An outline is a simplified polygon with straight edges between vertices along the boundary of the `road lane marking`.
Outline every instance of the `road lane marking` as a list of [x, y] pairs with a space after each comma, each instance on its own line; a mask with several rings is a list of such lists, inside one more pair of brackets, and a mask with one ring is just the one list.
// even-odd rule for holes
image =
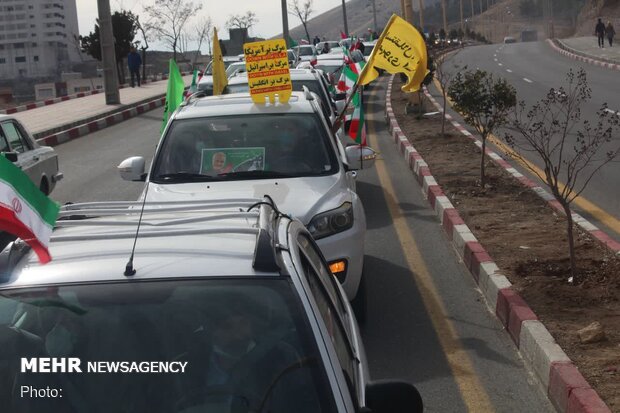
[[533, 81], [527, 78], [523, 78], [523, 80], [529, 83], [533, 83]]
[[496, 62], [499, 60], [496, 58], [493, 60]]
[[507, 69], [505, 70], [509, 73], [512, 73], [512, 70], [511, 69]]
[[[405, 215], [398, 202], [398, 198], [384, 162], [377, 162], [375, 165], [386, 203], [405, 258], [410, 272], [420, 290], [422, 299], [437, 335], [439, 341], [463, 400], [469, 411], [474, 412], [494, 412], [495, 410], [486, 391], [479, 379], [478, 375], [468, 354], [464, 349], [454, 326], [447, 316], [444, 304], [439, 294], [409, 226]], [[369, 140], [372, 147], [379, 148], [373, 121], [377, 118], [374, 114], [369, 117]], [[373, 95], [378, 94], [374, 90]]]
[[615, 115], [619, 115], [620, 113], [620, 111], [615, 111], [611, 109], [607, 108], [605, 108], [605, 112], [606, 111]]
[[[602, 208], [590, 201], [582, 195], [581, 195], [574, 199], [573, 203], [610, 229], [620, 235], [620, 220]], [[545, 176], [543, 171], [531, 162], [524, 159], [515, 158], [512, 154], [514, 154], [514, 150], [495, 136], [491, 135], [488, 139], [499, 149], [506, 154], [517, 161], [520, 164], [531, 171], [535, 171], [541, 176]], [[436, 88], [441, 92], [442, 88], [438, 81], [435, 79], [434, 83]], [[564, 182], [559, 182], [559, 187], [562, 191], [565, 186]], [[453, 104], [452, 100], [448, 98], [448, 103], [452, 108]], [[541, 185], [546, 186], [544, 182]], [[525, 78], [524, 78], [524, 80], [530, 80]], [[533, 83], [531, 80], [529, 83]]]
[[503, 66], [503, 64], [502, 63], [498, 63], [499, 66]]

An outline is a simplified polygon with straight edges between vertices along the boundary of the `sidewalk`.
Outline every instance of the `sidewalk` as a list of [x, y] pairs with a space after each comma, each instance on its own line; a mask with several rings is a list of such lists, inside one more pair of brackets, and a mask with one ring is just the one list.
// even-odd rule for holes
[[[13, 116], [20, 120], [33, 135], [36, 139], [102, 118], [106, 116], [120, 112], [131, 107], [163, 97], [166, 91], [167, 79], [158, 82], [148, 83], [141, 87], [119, 89], [121, 104], [115, 105], [106, 105], [103, 93], [66, 101], [52, 105], [13, 114]], [[186, 84], [191, 81], [191, 76], [184, 76], [184, 80]]]
[[587, 37], [582, 37], [563, 39], [558, 39], [558, 41], [565, 46], [567, 50], [584, 56], [610, 63], [620, 64], [620, 43], [615, 43], [613, 47], [609, 47], [607, 39], [605, 39], [605, 48], [599, 48], [597, 44], [597, 38], [593, 36], [589, 36]]

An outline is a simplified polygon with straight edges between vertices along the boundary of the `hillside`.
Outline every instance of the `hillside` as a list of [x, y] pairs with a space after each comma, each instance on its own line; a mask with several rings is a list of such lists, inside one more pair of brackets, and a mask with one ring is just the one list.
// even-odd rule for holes
[[576, 36], [585, 36], [592, 35], [593, 37], [594, 28], [597, 18], [601, 17], [606, 24], [608, 20], [612, 22], [617, 32], [620, 32], [620, 0], [588, 0], [588, 3], [584, 7], [577, 20], [577, 25]]

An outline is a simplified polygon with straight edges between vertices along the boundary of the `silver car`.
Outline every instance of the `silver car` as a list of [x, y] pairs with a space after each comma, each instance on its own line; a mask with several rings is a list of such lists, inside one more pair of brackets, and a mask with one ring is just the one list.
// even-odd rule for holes
[[64, 206], [50, 244], [51, 262], [43, 266], [21, 240], [9, 245], [0, 255], [0, 310], [1, 376], [0, 399], [6, 412], [177, 412], [249, 412], [422, 412], [422, 401], [416, 388], [406, 382], [371, 382], [358, 326], [343, 289], [330, 273], [326, 261], [304, 226], [281, 212], [268, 197], [261, 199], [223, 199], [197, 202], [147, 203], [98, 203]]
[[14, 117], [7, 115], [0, 115], [0, 150], [6, 158], [14, 162], [16, 166], [22, 169], [39, 188], [44, 194], [49, 195], [54, 188], [57, 182], [63, 178], [63, 174], [59, 172], [58, 159], [57, 155], [52, 147], [39, 145], [26, 130], [22, 124]]

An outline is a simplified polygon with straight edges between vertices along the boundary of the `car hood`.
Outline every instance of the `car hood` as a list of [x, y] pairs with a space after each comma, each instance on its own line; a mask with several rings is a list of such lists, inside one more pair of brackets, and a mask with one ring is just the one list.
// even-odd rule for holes
[[266, 195], [270, 195], [281, 212], [292, 215], [307, 225], [316, 214], [339, 207], [343, 202], [352, 202], [352, 194], [347, 188], [343, 177], [340, 173], [331, 176], [278, 179], [265, 179], [234, 181], [168, 184], [149, 183], [147, 201], [153, 202], [170, 201], [182, 201], [208, 199], [260, 198]]

